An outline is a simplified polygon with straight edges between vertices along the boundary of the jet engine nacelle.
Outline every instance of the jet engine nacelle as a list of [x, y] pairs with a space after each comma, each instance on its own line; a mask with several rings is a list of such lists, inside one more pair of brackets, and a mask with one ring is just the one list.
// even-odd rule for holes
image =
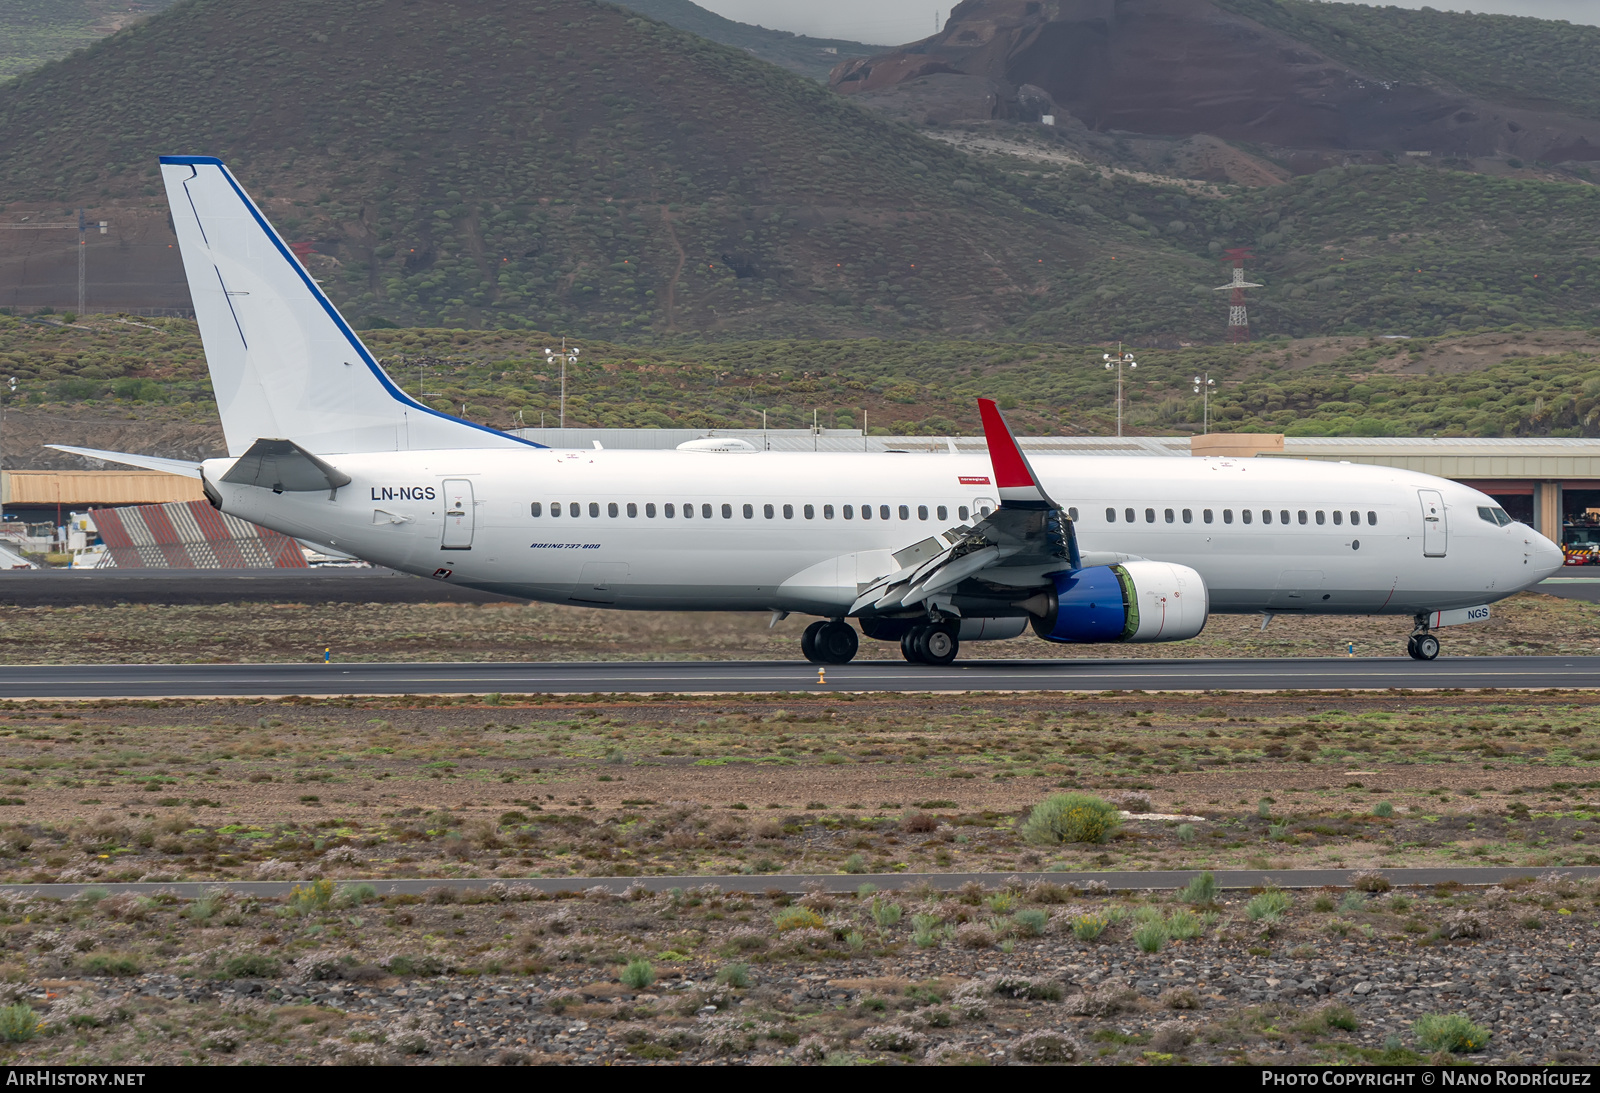
[[1045, 640], [1062, 643], [1151, 642], [1184, 640], [1197, 636], [1204, 628], [1209, 610], [1207, 589], [1200, 574], [1187, 566], [1155, 561], [1130, 561], [1118, 565], [1089, 567], [1050, 575], [1054, 588], [1022, 604], [1031, 613], [1034, 632]]

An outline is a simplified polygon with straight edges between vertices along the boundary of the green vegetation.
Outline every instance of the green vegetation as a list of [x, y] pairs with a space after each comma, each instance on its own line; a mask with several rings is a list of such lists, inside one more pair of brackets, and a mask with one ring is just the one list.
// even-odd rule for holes
[[1208, 870], [1192, 878], [1180, 892], [1179, 897], [1183, 902], [1191, 904], [1209, 905], [1216, 901], [1217, 887], [1214, 874]]
[[[130, 5], [113, 3], [108, 0], [8, 0], [0, 9], [0, 83], [83, 48], [138, 18], [129, 14]], [[138, 6], [142, 14], [164, 9], [175, 0], [143, 0]]]
[[1035, 808], [1019, 831], [1025, 841], [1040, 845], [1071, 843], [1105, 843], [1122, 823], [1118, 810], [1104, 799], [1080, 793], [1051, 794]]
[[1292, 900], [1288, 893], [1278, 889], [1269, 889], [1252, 898], [1245, 906], [1246, 916], [1252, 921], [1275, 923], [1279, 921], [1291, 905]]
[[1600, 87], [1596, 81], [1595, 56], [1600, 47], [1600, 27], [1524, 17], [1299, 0], [1216, 0], [1220, 6], [1284, 32], [1340, 60], [1374, 75], [1400, 81], [1440, 84], [1511, 105], [1561, 110], [1600, 118]]
[[1137, 947], [1142, 951], [1148, 953], [1159, 952], [1170, 936], [1165, 925], [1159, 921], [1149, 921], [1141, 924], [1133, 930], [1133, 939]]
[[1463, 1013], [1446, 1015], [1430, 1014], [1416, 1020], [1413, 1030], [1420, 1047], [1430, 1052], [1443, 1050], [1454, 1053], [1467, 1053], [1480, 1051], [1488, 1044], [1491, 1034], [1486, 1028], [1473, 1022], [1469, 1016]]
[[773, 916], [773, 925], [775, 930], [781, 933], [797, 929], [821, 929], [825, 922], [820, 915], [806, 907], [795, 905], [791, 905], [775, 912]]
[[0, 1007], [0, 1041], [11, 1043], [26, 1042], [36, 1037], [42, 1027], [42, 1023], [37, 1013], [26, 1003], [17, 1003]]
[[637, 958], [628, 962], [620, 974], [621, 983], [635, 990], [641, 990], [648, 987], [655, 981], [656, 975], [653, 964], [649, 960], [642, 958]]

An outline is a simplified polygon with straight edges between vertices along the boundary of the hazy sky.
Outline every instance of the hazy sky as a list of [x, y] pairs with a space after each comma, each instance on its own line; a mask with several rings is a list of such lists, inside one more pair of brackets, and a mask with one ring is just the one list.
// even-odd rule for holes
[[[948, 16], [952, 3], [934, 4], [919, 0], [754, 0], [696, 0], [704, 7], [738, 21], [822, 37], [842, 38], [876, 44], [900, 44], [929, 36]], [[1398, 6], [1413, 8], [1429, 6], [1439, 9], [1523, 15], [1600, 25], [1600, 0], [1392, 0]]]

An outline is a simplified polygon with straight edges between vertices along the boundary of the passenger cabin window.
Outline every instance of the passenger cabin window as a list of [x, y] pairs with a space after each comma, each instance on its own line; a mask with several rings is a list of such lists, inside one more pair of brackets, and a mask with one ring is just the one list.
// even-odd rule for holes
[[1242, 523], [1249, 525], [1252, 521], [1252, 514], [1251, 510], [1241, 510]]
[[1321, 510], [1317, 510], [1315, 513], [1315, 523], [1322, 526], [1325, 522], [1325, 513]]
[[[898, 508], [898, 516], [900, 520], [905, 521], [910, 519], [910, 510], [908, 505], [900, 505]], [[889, 518], [885, 513], [885, 519]]]
[[861, 518], [864, 520], [868, 520], [872, 519], [872, 507], [869, 505], [863, 505], [861, 508]]
[[[733, 509], [731, 504], [727, 503], [723, 503], [721, 506], [721, 514], [724, 519], [731, 519], [733, 516]], [[706, 514], [709, 518], [709, 513]]]
[[1108, 507], [1106, 510], [1106, 519], [1108, 523], [1116, 523], [1116, 509]]
[[675, 506], [671, 503], [664, 503], [663, 510], [664, 518], [675, 518]]
[[[943, 521], [948, 519], [948, 507], [942, 505], [937, 507], [936, 514], [938, 520]], [[832, 518], [831, 505], [825, 508], [825, 518]], [[1074, 511], [1074, 519], [1075, 517], [1075, 509]]]
[[889, 520], [891, 516], [890, 506], [886, 505], [879, 505], [879, 517], [883, 520]]
[[1280, 522], [1285, 525], [1290, 524], [1290, 514], [1288, 510], [1280, 510]]
[[683, 517], [686, 519], [694, 518], [695, 512], [693, 503], [686, 503], [682, 506], [683, 512]]
[[1233, 524], [1233, 511], [1229, 509], [1223, 509], [1223, 520], [1224, 524]]
[[[532, 517], [537, 518], [542, 515], [542, 503], [536, 502], [532, 502], [530, 511]], [[1480, 514], [1485, 510], [1480, 510]]]
[[627, 516], [630, 518], [637, 518], [638, 514], [638, 507], [636, 503], [629, 502], [626, 507]]
[[1155, 510], [1152, 508], [1145, 508], [1145, 519], [1147, 523], [1155, 523]]
[[599, 503], [594, 502], [590, 502], [588, 507], [589, 509], [589, 516], [592, 518], [598, 518], [600, 511]]
[[1350, 518], [1350, 523], [1353, 525], [1359, 525], [1361, 522], [1359, 511], [1352, 510], [1349, 514]]
[[968, 521], [970, 517], [968, 506], [958, 506], [958, 519], [963, 522]]
[[1262, 522], [1265, 524], [1271, 524], [1273, 520], [1273, 515], [1271, 510], [1262, 510]]
[[1126, 508], [1124, 514], [1126, 522], [1133, 523], [1136, 519], [1135, 510], [1131, 508]]
[[1164, 521], [1169, 524], [1176, 522], [1174, 509], [1168, 508], [1164, 510]]
[[[701, 516], [705, 519], [710, 519], [713, 515], [713, 508], [711, 504], [707, 503], [702, 503], [701, 508]], [[728, 505], [723, 507], [728, 510]], [[725, 513], [727, 516], [729, 513]]]
[[848, 520], [853, 519], [853, 506], [847, 504], [842, 506], [841, 512], [843, 519]]
[[808, 504], [803, 507], [803, 514], [805, 519], [809, 520], [814, 519], [815, 515], [814, 505]]
[[[1074, 506], [1068, 509], [1068, 518], [1075, 522], [1079, 520], [1079, 512]], [[943, 520], [945, 518], [944, 513], [944, 508], [941, 506], [939, 510], [939, 519]]]
[[1213, 510], [1208, 509], [1204, 509], [1202, 513], [1202, 518], [1204, 523], [1209, 524], [1214, 523]]
[[608, 503], [608, 516], [612, 518], [618, 517], [619, 513], [619, 507], [617, 503], [613, 502]]
[[763, 505], [763, 514], [765, 518], [770, 520], [775, 518], [775, 508], [771, 503]]
[[1189, 524], [1193, 522], [1193, 510], [1185, 508], [1187, 509], [1182, 510], [1182, 523]]
[[918, 519], [924, 521], [929, 520], [929, 510], [927, 505], [919, 505], [917, 511]]
[[576, 502], [570, 502], [568, 511], [570, 516], [575, 518], [580, 515], [580, 504]]
[[1341, 525], [1343, 521], [1343, 513], [1339, 510], [1333, 510], [1332, 515], [1334, 525]]
[[823, 518], [829, 520], [833, 519], [835, 515], [834, 505], [823, 505]]
[[1299, 524], [1306, 525], [1308, 521], [1308, 514], [1306, 510], [1299, 510], [1297, 515]]
[[656, 517], [657, 513], [656, 505], [653, 503], [646, 503], [645, 510], [646, 517], [652, 519]]
[[785, 504], [783, 507], [783, 515], [785, 519], [793, 519], [794, 515], [794, 508], [792, 504]]
[[745, 519], [754, 519], [754, 505], [747, 503], [742, 506], [742, 514]]
[[1375, 525], [1377, 516], [1376, 511], [1368, 511], [1367, 516], [1367, 521], [1369, 525]]

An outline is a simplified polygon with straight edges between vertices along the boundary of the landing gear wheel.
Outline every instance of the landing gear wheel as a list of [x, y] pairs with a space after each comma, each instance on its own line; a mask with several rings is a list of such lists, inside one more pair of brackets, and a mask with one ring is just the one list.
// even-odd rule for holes
[[959, 641], [954, 630], [943, 626], [928, 626], [917, 628], [915, 640], [915, 648], [919, 660], [929, 665], [947, 665], [955, 660], [959, 650]]
[[1421, 661], [1432, 661], [1438, 657], [1440, 650], [1440, 643], [1434, 635], [1425, 633], [1409, 638], [1407, 650], [1409, 655], [1414, 659]]
[[814, 662], [839, 665], [850, 663], [858, 651], [859, 641], [855, 629], [844, 621], [830, 621], [819, 624], [813, 640]]
[[817, 638], [819, 633], [828, 623], [822, 619], [808, 625], [802, 634], [801, 643], [801, 650], [806, 659], [812, 663], [828, 663], [819, 653], [817, 645]]
[[921, 657], [917, 651], [916, 640], [920, 628], [914, 627], [903, 634], [900, 640], [900, 647], [905, 660], [912, 663], [922, 663]]

